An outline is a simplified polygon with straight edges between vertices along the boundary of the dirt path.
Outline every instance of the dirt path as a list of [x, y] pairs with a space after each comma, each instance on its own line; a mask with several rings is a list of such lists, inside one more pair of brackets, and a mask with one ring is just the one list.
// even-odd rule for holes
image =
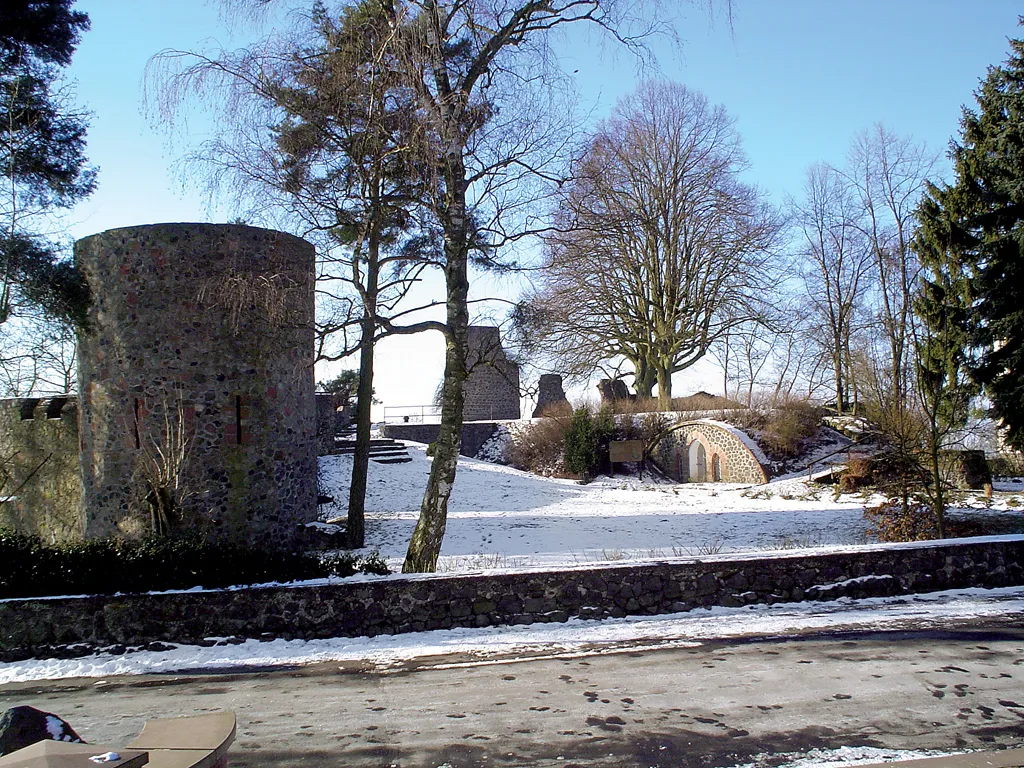
[[87, 740], [122, 744], [139, 730], [144, 719], [232, 708], [239, 719], [238, 739], [231, 753], [233, 766], [573, 766], [724, 766], [744, 762], [752, 755], [854, 745], [891, 748], [956, 750], [1024, 745], [1024, 620], [937, 632], [870, 633], [706, 644], [702, 647], [487, 664], [465, 659], [428, 660], [385, 672], [368, 672], [326, 664], [297, 669], [223, 674], [168, 675], [7, 685], [0, 688], [0, 708], [27, 703], [65, 716]]

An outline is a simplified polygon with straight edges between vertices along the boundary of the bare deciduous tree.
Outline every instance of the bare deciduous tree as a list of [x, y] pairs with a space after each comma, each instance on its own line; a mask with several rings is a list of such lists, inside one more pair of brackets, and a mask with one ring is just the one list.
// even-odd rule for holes
[[721, 106], [712, 106], [702, 94], [670, 82], [649, 82], [618, 104], [611, 118], [599, 127], [561, 200], [558, 221], [561, 232], [551, 237], [540, 290], [531, 300], [539, 343], [552, 353], [556, 367], [573, 372], [591, 373], [602, 361], [622, 357], [633, 366], [637, 395], [649, 398], [656, 383], [662, 407], [670, 405], [672, 375], [693, 365], [731, 330], [764, 317], [764, 296], [770, 283], [771, 259], [783, 223], [759, 189], [739, 181], [746, 164], [734, 123]]
[[[392, 19], [378, 2], [363, 2], [344, 7], [333, 17], [324, 6], [315, 6], [307, 24], [240, 52], [220, 51], [211, 56], [167, 52], [155, 59], [152, 72], [160, 90], [165, 116], [171, 119], [189, 87], [199, 87], [210, 97], [222, 86], [233, 96], [224, 104], [230, 128], [204, 144], [193, 157], [214, 189], [227, 180], [257, 217], [275, 205], [279, 223], [318, 244], [318, 360], [334, 360], [358, 352], [360, 357], [360, 397], [369, 403], [373, 387], [373, 347], [380, 336], [409, 330], [396, 322], [412, 310], [403, 301], [424, 270], [438, 263], [429, 225], [417, 211], [420, 180], [412, 164], [416, 106], [410, 90], [400, 82]], [[348, 508], [347, 539], [355, 549], [364, 545], [364, 507], [370, 436], [369, 408], [359, 411]], [[276, 291], [288, 288], [269, 280], [245, 281], [215, 289], [271, 306]]]
[[858, 397], [857, 381], [854, 376], [854, 336], [866, 321], [863, 304], [873, 260], [870, 244], [861, 226], [859, 202], [850, 182], [831, 167], [819, 164], [808, 169], [803, 202], [794, 206], [794, 219], [799, 230], [799, 250], [805, 264], [803, 275], [807, 293], [819, 329], [818, 342], [831, 370], [836, 408], [841, 413], [852, 407], [855, 413]]
[[0, 395], [17, 397], [32, 394], [67, 394], [75, 391], [77, 380], [76, 334], [67, 324], [49, 317], [37, 308], [22, 306], [18, 315], [6, 323], [0, 336]]
[[912, 363], [914, 319], [912, 301], [922, 267], [911, 248], [915, 223], [914, 212], [924, 192], [926, 179], [935, 169], [936, 157], [922, 145], [895, 134], [879, 124], [854, 138], [845, 175], [851, 181], [862, 210], [860, 224], [871, 250], [874, 280], [871, 284], [868, 297], [876, 316], [876, 327], [882, 334], [872, 334], [882, 342], [872, 350], [875, 390], [897, 410], [905, 408], [911, 398], [914, 375]]
[[427, 0], [411, 0], [400, 7], [411, 14], [407, 52], [409, 82], [418, 97], [427, 140], [422, 157], [431, 182], [427, 200], [442, 232], [446, 286], [446, 361], [441, 396], [441, 426], [419, 518], [403, 567], [403, 571], [433, 571], [441, 548], [460, 447], [467, 373], [470, 261], [491, 265], [502, 250], [534, 232], [539, 225], [538, 204], [551, 182], [559, 177], [567, 142], [565, 121], [560, 119], [564, 99], [558, 91], [550, 47], [552, 32], [572, 24], [589, 23], [635, 49], [638, 39], [654, 28], [644, 4], [628, 4], [612, 0], [466, 0], [451, 4]]

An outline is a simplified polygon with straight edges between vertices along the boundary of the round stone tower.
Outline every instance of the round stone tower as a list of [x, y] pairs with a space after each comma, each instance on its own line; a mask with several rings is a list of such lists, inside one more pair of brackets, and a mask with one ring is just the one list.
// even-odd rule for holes
[[114, 229], [77, 241], [75, 260], [90, 289], [89, 327], [78, 339], [82, 462], [87, 537], [143, 536], [151, 532], [190, 532], [216, 539], [280, 548], [293, 546], [301, 524], [316, 518], [315, 406], [313, 369], [314, 249], [308, 242], [287, 234], [248, 226], [180, 223]]

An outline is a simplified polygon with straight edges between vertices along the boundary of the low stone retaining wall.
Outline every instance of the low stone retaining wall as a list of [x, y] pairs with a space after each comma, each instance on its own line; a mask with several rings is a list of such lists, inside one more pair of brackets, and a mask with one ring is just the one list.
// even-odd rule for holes
[[401, 576], [346, 581], [322, 586], [280, 587], [120, 596], [11, 600], [0, 602], [0, 660], [11, 660], [37, 655], [69, 655], [107, 646], [137, 646], [161, 642], [204, 643], [211, 637], [303, 639], [388, 634], [435, 629], [567, 621], [570, 617], [599, 618], [680, 612], [702, 607], [892, 595], [969, 587], [996, 587], [1024, 584], [1024, 536], [952, 541], [934, 545], [886, 545], [827, 554], [781, 553], [759, 558], [720, 556], [704, 559], [453, 576]]
[[[427, 444], [437, 441], [439, 434], [440, 424], [385, 424], [382, 431], [385, 437], [401, 440], [408, 440]], [[494, 434], [497, 429], [497, 422], [468, 422], [463, 425], [460, 454], [469, 458], [474, 458], [482, 447]]]

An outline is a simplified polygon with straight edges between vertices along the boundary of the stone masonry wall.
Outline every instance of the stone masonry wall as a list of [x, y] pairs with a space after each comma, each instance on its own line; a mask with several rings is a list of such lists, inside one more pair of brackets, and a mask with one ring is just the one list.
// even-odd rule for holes
[[826, 554], [782, 553], [765, 558], [721, 556], [706, 559], [453, 576], [396, 576], [322, 586], [34, 600], [0, 601], [0, 661], [31, 656], [84, 653], [96, 647], [141, 645], [156, 642], [215, 643], [207, 638], [317, 638], [376, 635], [459, 627], [476, 627], [669, 613], [719, 605], [730, 606], [893, 595], [968, 587], [998, 587], [1024, 584], [1024, 536], [880, 546]]
[[520, 418], [520, 373], [518, 365], [508, 360], [501, 345], [499, 330], [494, 327], [471, 327], [469, 329], [469, 356], [466, 362], [470, 372], [465, 385], [465, 404], [463, 417], [465, 421], [513, 420]]
[[338, 433], [342, 415], [339, 411], [344, 402], [344, 398], [340, 395], [332, 393], [316, 393], [315, 397], [316, 411], [316, 426], [317, 456], [324, 456], [332, 454], [335, 450], [335, 438]]
[[8, 399], [0, 401], [0, 494], [8, 500], [0, 504], [0, 526], [23, 533], [39, 535], [44, 542], [57, 543], [82, 540], [84, 531], [83, 494], [79, 458], [78, 406], [76, 397], [66, 395], [57, 397]]
[[[475, 422], [463, 424], [460, 448], [460, 454], [469, 458], [474, 458], [483, 446], [494, 434], [497, 428], [497, 424], [493, 422]], [[382, 430], [385, 437], [402, 440], [406, 440], [428, 444], [437, 440], [439, 435], [440, 424], [386, 424]]]
[[316, 516], [315, 406], [312, 362], [314, 254], [312, 245], [287, 234], [240, 225], [162, 224], [111, 230], [76, 242], [75, 259], [91, 290], [90, 331], [79, 338], [82, 433], [82, 468], [87, 514], [85, 536], [144, 536], [152, 527], [146, 500], [149, 473], [163, 463], [156, 449], [184, 445], [182, 517], [171, 525], [211, 537], [276, 547], [291, 546], [299, 526]]

